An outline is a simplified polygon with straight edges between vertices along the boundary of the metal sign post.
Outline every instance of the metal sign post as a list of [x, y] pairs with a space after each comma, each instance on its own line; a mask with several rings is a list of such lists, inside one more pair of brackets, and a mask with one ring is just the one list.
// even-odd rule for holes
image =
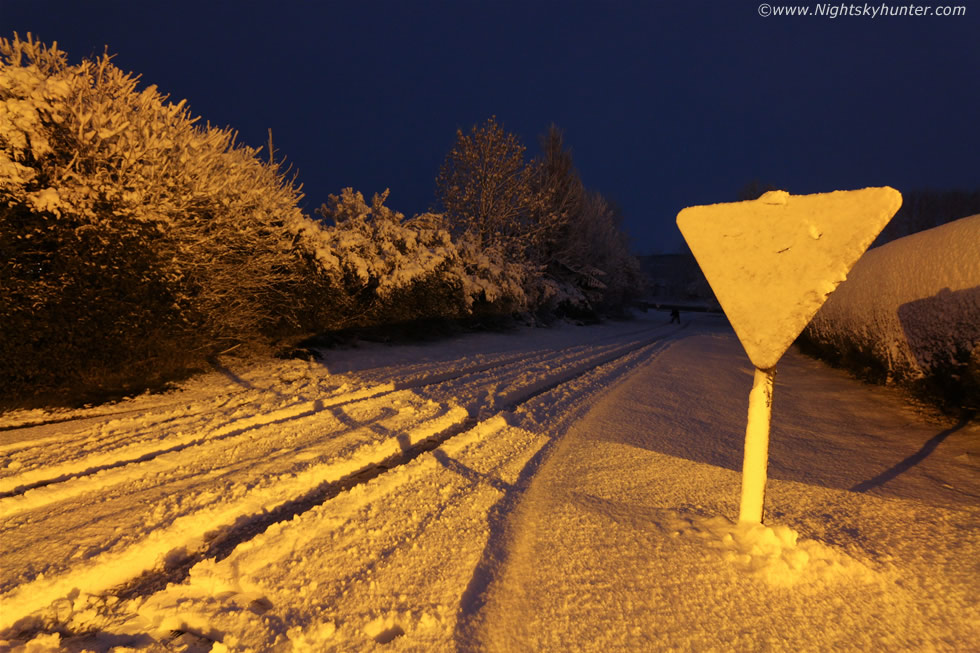
[[772, 191], [753, 201], [690, 207], [678, 213], [677, 224], [756, 370], [750, 395], [743, 461], [743, 473], [739, 521], [760, 523], [763, 518], [773, 386], [776, 363], [900, 207], [902, 195], [890, 187], [795, 196], [783, 191]]
[[755, 368], [753, 385], [749, 398], [749, 406], [743, 456], [743, 471], [739, 518], [740, 522], [751, 522], [762, 523], [767, 474], [769, 437], [773, 386], [776, 369], [762, 370]]

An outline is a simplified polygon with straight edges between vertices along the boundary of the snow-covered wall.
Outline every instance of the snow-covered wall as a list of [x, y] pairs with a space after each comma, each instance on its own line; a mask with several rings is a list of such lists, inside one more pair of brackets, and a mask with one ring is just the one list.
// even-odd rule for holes
[[958, 376], [977, 376], [980, 363], [980, 215], [975, 215], [897, 240], [866, 252], [806, 328], [804, 338], [824, 351], [834, 352], [845, 365], [876, 366], [893, 380], [914, 381], [940, 376], [943, 386], [975, 382]]

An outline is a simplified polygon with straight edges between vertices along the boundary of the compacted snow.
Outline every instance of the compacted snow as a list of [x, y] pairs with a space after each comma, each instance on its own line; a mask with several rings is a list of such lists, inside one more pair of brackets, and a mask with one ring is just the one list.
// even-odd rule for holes
[[776, 381], [766, 526], [736, 526], [741, 445], [752, 366], [723, 317], [702, 315], [672, 326], [662, 312], [627, 322], [467, 336], [439, 343], [327, 351], [322, 362], [287, 361], [222, 370], [177, 392], [78, 411], [12, 413], [0, 419], [0, 650], [334, 651], [565, 650], [970, 650], [980, 639], [980, 474], [980, 430], [975, 423], [949, 423], [907, 404], [890, 390], [865, 386], [791, 350], [781, 361]]

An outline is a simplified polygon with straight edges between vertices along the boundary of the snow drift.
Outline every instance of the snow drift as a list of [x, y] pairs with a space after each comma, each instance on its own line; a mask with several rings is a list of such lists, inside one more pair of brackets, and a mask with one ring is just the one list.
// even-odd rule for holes
[[867, 252], [853, 268], [849, 277], [830, 297], [803, 333], [805, 344], [815, 345], [818, 352], [850, 368], [904, 384], [917, 385], [942, 393], [945, 399], [969, 409], [977, 408], [980, 382], [980, 215], [975, 215], [897, 240]]

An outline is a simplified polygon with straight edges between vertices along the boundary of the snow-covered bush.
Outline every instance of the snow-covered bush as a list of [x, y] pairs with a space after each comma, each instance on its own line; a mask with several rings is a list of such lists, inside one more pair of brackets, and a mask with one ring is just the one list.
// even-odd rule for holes
[[71, 66], [58, 48], [15, 36], [0, 40], [0, 316], [3, 325], [0, 354], [6, 362], [0, 384], [24, 390], [78, 384], [118, 384], [126, 376], [144, 380], [154, 370], [165, 374], [237, 343], [265, 340], [308, 327], [307, 294], [334, 271], [336, 260], [320, 238], [320, 228], [298, 210], [299, 189], [282, 177], [277, 165], [258, 160], [256, 150], [237, 145], [232, 130], [196, 125], [184, 102], [171, 103], [152, 86], [138, 90], [138, 78], [115, 67], [107, 55]]
[[461, 317], [483, 306], [493, 305], [503, 310], [518, 308], [523, 300], [519, 265], [495, 262], [492, 251], [477, 246], [470, 235], [465, 234], [454, 243], [441, 215], [427, 213], [407, 221], [404, 215], [385, 206], [388, 193], [375, 194], [369, 206], [360, 192], [346, 187], [339, 196], [331, 195], [318, 212], [335, 224], [324, 229], [322, 240], [338, 260], [340, 295], [344, 298], [336, 313], [344, 322], [338, 326], [361, 326], [387, 324], [421, 319]]
[[498, 245], [482, 246], [472, 234], [463, 234], [456, 242], [462, 268], [460, 272], [468, 311], [510, 313], [528, 308], [530, 303], [524, 289], [530, 276], [528, 263], [521, 261], [512, 261]]
[[833, 293], [802, 334], [802, 344], [868, 377], [910, 385], [940, 396], [950, 405], [980, 410], [980, 215], [966, 218], [887, 243], [864, 254], [841, 285]]
[[462, 285], [457, 273], [458, 257], [448, 231], [420, 218], [414, 225], [406, 224], [403, 215], [383, 205], [389, 193], [375, 194], [370, 205], [365, 202], [362, 194], [348, 187], [338, 195], [329, 195], [329, 201], [317, 211], [335, 224], [324, 229], [323, 240], [337, 258], [342, 305], [337, 312], [343, 322], [339, 326], [361, 326], [405, 321], [429, 317], [455, 317], [463, 311], [464, 303]]

